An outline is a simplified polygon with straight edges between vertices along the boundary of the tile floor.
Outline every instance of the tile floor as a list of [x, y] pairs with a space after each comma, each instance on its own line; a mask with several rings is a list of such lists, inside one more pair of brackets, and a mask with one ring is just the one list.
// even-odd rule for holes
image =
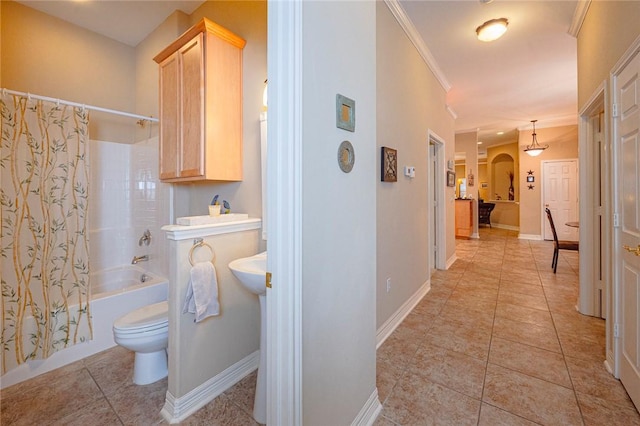
[[[375, 424], [379, 426], [406, 425], [531, 425], [535, 424], [640, 425], [640, 417], [620, 383], [604, 370], [604, 321], [578, 314], [574, 308], [577, 297], [577, 253], [562, 252], [556, 276], [550, 267], [553, 248], [551, 243], [519, 240], [515, 232], [482, 228], [480, 240], [457, 240], [457, 262], [447, 271], [438, 271], [432, 276], [430, 292], [378, 350], [377, 383], [383, 409]], [[167, 384], [166, 379], [147, 386], [136, 386], [131, 383], [132, 353], [117, 347], [1, 391], [0, 425], [164, 425], [159, 413], [164, 401]], [[251, 417], [255, 372], [182, 423], [188, 425], [257, 425]]]

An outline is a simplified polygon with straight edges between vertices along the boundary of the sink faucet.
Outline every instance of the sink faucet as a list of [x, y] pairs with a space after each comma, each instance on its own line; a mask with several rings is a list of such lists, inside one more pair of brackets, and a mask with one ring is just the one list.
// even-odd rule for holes
[[148, 255], [144, 255], [142, 256], [134, 256], [132, 260], [131, 264], [136, 264], [139, 262], [143, 261], [147, 261], [149, 260], [149, 256]]

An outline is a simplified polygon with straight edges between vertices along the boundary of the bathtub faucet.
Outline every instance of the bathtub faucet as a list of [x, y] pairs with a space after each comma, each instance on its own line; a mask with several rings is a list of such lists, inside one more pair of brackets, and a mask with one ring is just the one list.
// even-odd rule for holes
[[142, 256], [134, 256], [132, 260], [131, 264], [136, 264], [139, 262], [143, 261], [147, 261], [149, 260], [149, 256], [148, 255], [144, 255]]

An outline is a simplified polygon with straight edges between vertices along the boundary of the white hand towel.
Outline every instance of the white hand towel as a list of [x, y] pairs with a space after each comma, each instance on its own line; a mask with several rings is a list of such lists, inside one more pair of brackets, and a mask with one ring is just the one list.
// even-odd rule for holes
[[216, 273], [214, 265], [210, 262], [201, 262], [193, 266], [190, 272], [190, 279], [188, 284], [183, 313], [195, 313], [195, 322], [199, 322], [210, 316], [219, 315], [218, 287]]

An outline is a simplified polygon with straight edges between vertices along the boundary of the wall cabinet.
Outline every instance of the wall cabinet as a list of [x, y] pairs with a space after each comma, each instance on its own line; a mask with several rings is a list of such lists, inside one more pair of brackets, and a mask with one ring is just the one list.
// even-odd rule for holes
[[203, 18], [153, 59], [160, 65], [160, 180], [167, 182], [186, 182], [203, 180], [222, 181], [242, 181], [242, 51], [246, 41], [231, 32], [207, 19]]
[[457, 199], [455, 202], [455, 234], [456, 238], [470, 238], [473, 232], [473, 200]]

